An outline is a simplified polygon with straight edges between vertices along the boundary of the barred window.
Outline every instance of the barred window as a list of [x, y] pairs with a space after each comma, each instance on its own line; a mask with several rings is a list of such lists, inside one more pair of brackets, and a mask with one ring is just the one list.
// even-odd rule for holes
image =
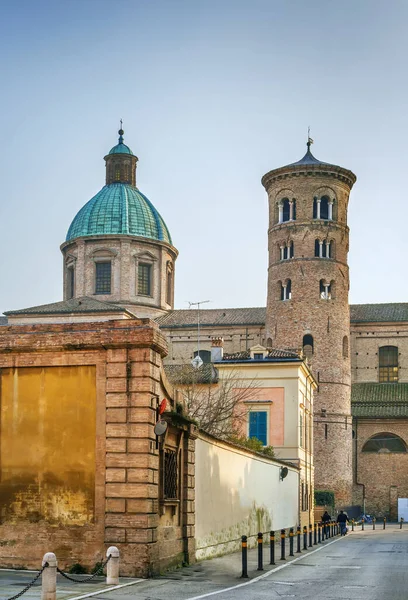
[[379, 383], [392, 382], [398, 382], [398, 347], [392, 346], [384, 346], [379, 348]]
[[151, 265], [142, 263], [138, 264], [138, 295], [151, 296]]
[[178, 499], [178, 480], [177, 457], [177, 452], [174, 450], [166, 449], [164, 455], [164, 499]]
[[108, 262], [95, 262], [96, 273], [95, 280], [95, 294], [111, 294], [111, 261]]

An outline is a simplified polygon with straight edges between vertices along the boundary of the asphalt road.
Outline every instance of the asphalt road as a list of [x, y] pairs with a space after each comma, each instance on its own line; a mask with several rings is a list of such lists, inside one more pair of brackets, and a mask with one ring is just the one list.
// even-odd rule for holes
[[[207, 561], [175, 571], [161, 578], [135, 581], [134, 585], [100, 593], [93, 598], [103, 600], [202, 600], [206, 598], [217, 600], [248, 600], [290, 598], [325, 600], [408, 600], [408, 530], [400, 530], [394, 526], [388, 526], [385, 531], [380, 529], [355, 532], [343, 538], [338, 537], [316, 546], [288, 561], [276, 560], [276, 566], [265, 565], [265, 572], [256, 572], [256, 551], [251, 552], [249, 563], [249, 580], [240, 579], [240, 555], [236, 554]], [[0, 572], [0, 598], [6, 598], [2, 588], [2, 575]], [[29, 595], [39, 599], [39, 587]], [[97, 583], [92, 591], [100, 591], [102, 582]], [[78, 595], [91, 591], [78, 588]], [[265, 564], [269, 550], [265, 549]], [[64, 596], [61, 589], [58, 598]], [[14, 586], [14, 593], [19, 590]]]

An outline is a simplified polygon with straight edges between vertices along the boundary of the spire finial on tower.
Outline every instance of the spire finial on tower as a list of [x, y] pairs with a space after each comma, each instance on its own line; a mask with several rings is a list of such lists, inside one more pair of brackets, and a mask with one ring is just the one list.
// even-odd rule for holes
[[119, 144], [123, 144], [123, 136], [124, 132], [123, 127], [123, 121], [124, 120], [120, 119], [120, 128], [118, 132], [119, 134]]
[[307, 143], [308, 151], [310, 151], [310, 147], [312, 143], [314, 143], [313, 139], [310, 136], [310, 125], [308, 128], [308, 139]]

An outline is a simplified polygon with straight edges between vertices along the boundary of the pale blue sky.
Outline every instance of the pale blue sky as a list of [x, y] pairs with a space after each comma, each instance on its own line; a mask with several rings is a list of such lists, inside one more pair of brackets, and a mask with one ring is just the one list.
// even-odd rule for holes
[[315, 142], [312, 150], [317, 158], [352, 169], [359, 178], [351, 196], [349, 216], [351, 284], [351, 303], [408, 301], [408, 280], [405, 269], [408, 245], [407, 224], [407, 43], [408, 3], [404, 1], [256, 0], [134, 0], [0, 1], [0, 111], [2, 187], [0, 201], [0, 312], [62, 299], [62, 261], [59, 249], [73, 216], [104, 184], [104, 155], [116, 143], [119, 117], [124, 118], [125, 140], [139, 158], [137, 184], [164, 217], [180, 254], [177, 262], [176, 307], [183, 308], [188, 300], [212, 300], [208, 307], [258, 306], [266, 304], [268, 210], [266, 194], [259, 181], [266, 171], [299, 159], [304, 155], [308, 124]]

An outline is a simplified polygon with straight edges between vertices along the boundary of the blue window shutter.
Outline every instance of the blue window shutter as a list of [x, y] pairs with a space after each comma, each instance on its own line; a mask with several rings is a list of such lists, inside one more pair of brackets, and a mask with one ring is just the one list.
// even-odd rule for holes
[[255, 437], [261, 441], [265, 445], [267, 445], [267, 412], [265, 411], [250, 412], [249, 427], [249, 437], [251, 438]]

